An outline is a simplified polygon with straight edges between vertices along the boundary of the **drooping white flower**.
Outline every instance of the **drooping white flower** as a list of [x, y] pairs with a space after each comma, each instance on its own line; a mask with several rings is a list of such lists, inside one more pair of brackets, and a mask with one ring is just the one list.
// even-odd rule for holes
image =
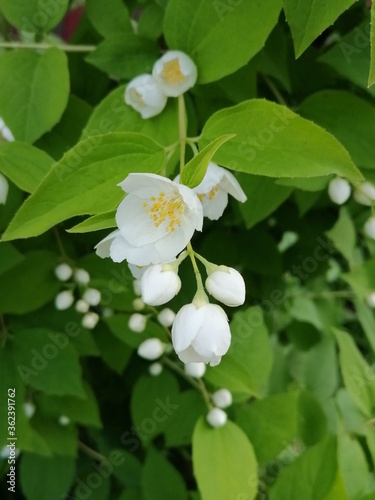
[[370, 293], [369, 293], [366, 298], [367, 305], [372, 308], [375, 308], [375, 291]]
[[90, 307], [89, 303], [86, 300], [80, 299], [76, 302], [75, 307], [76, 311], [80, 313], [84, 314], [88, 312]]
[[74, 301], [73, 291], [69, 290], [65, 290], [58, 293], [55, 298], [55, 306], [57, 310], [65, 310], [69, 308], [70, 308]]
[[185, 247], [193, 235], [194, 231], [202, 229], [203, 219], [202, 206], [198, 198], [190, 188], [174, 182], [167, 178], [154, 174], [147, 174], [135, 173], [129, 175], [120, 185], [124, 191], [128, 193], [124, 200], [120, 203], [116, 215], [117, 224], [119, 229], [113, 232], [101, 241], [96, 247], [97, 254], [101, 257], [111, 257], [114, 262], [121, 262], [125, 260], [132, 264], [144, 266], [172, 261]]
[[7, 199], [9, 189], [9, 185], [7, 180], [5, 176], [0, 173], [0, 204], [5, 204]]
[[370, 238], [375, 239], [375, 216], [371, 216], [366, 222], [364, 226], [364, 233]]
[[367, 206], [371, 206], [372, 204], [375, 200], [375, 186], [371, 183], [366, 181], [359, 185], [355, 190], [353, 196], [356, 201], [361, 204]]
[[157, 264], [148, 267], [141, 279], [141, 290], [143, 303], [153, 306], [158, 306], [166, 303], [173, 299], [174, 296], [177, 295], [181, 288], [181, 281], [175, 269], [169, 264]]
[[212, 394], [212, 399], [216, 407], [224, 409], [232, 405], [233, 400], [232, 395], [230, 391], [224, 388], [221, 389]]
[[137, 313], [135, 313], [131, 315], [129, 319], [128, 324], [129, 329], [133, 331], [134, 332], [139, 333], [143, 332], [146, 326], [147, 321], [147, 317], [144, 315]]
[[65, 415], [61, 415], [58, 420], [58, 423], [62, 426], [68, 426], [70, 423], [70, 418]]
[[168, 308], [164, 308], [158, 315], [157, 318], [158, 322], [163, 326], [167, 328], [169, 328], [173, 323], [176, 316], [176, 314], [172, 310]]
[[224, 311], [220, 306], [208, 303], [198, 304], [191, 303], [183, 306], [177, 314], [172, 327], [172, 340], [173, 346], [180, 360], [185, 363], [198, 362], [210, 363], [211, 367], [219, 364], [223, 355], [228, 351], [231, 340], [231, 335], [227, 317]]
[[215, 428], [217, 427], [221, 427], [225, 425], [227, 421], [227, 414], [221, 409], [216, 407], [211, 409], [208, 413], [206, 417], [206, 419], [209, 424], [210, 425]]
[[202, 378], [204, 375], [206, 371], [206, 367], [205, 363], [201, 362], [192, 362], [190, 363], [186, 363], [184, 366], [185, 373], [194, 378]]
[[87, 285], [89, 283], [90, 279], [90, 274], [84, 269], [77, 269], [74, 273], [74, 278], [76, 282], [83, 285]]
[[186, 54], [180, 51], [168, 51], [155, 63], [152, 72], [153, 76], [158, 83], [161, 89], [166, 96], [177, 97], [182, 94], [195, 85], [197, 78], [197, 67], [190, 57]]
[[240, 273], [234, 269], [226, 266], [216, 266], [216, 269], [210, 273], [206, 280], [205, 284], [208, 292], [219, 301], [231, 307], [241, 306], [244, 303], [246, 294], [245, 283]]
[[137, 350], [138, 355], [143, 358], [149, 360], [155, 360], [159, 358], [163, 354], [165, 349], [165, 345], [157, 338], [151, 338], [146, 340], [140, 344]]
[[135, 279], [136, 280], [140, 280], [140, 279], [146, 270], [148, 266], [137, 266], [133, 264], [128, 263], [129, 270], [130, 270], [132, 275]]
[[87, 302], [92, 306], [97, 306], [100, 302], [101, 298], [101, 294], [99, 290], [93, 288], [90, 288], [86, 289], [83, 295], [83, 299]]
[[349, 199], [351, 192], [351, 186], [349, 182], [345, 179], [337, 177], [330, 181], [328, 188], [328, 194], [331, 200], [336, 204], [341, 205], [345, 203]]
[[155, 362], [150, 365], [148, 369], [151, 376], [157, 376], [161, 374], [163, 370], [163, 367], [161, 363]]
[[[232, 195], [237, 200], [243, 203], [247, 200], [246, 196], [237, 180], [232, 173], [210, 161], [205, 176], [201, 183], [193, 189], [201, 201], [203, 208], [203, 214], [211, 220], [216, 220], [221, 217], [228, 203], [228, 194]], [[179, 182], [180, 175], [178, 175], [174, 181]]]
[[143, 119], [147, 119], [160, 114], [163, 110], [167, 102], [167, 98], [156, 80], [153, 76], [147, 74], [143, 74], [136, 77], [130, 81], [125, 90], [125, 102], [141, 114]]
[[0, 142], [2, 138], [6, 141], [11, 142], [12, 142], [15, 140], [13, 135], [11, 131], [5, 124], [4, 120], [1, 117], [0, 119]]
[[54, 271], [57, 278], [61, 281], [66, 281], [72, 276], [73, 272], [72, 268], [66, 263], [61, 263], [56, 267]]
[[81, 323], [84, 328], [89, 329], [94, 329], [98, 322], [100, 318], [98, 314], [94, 312], [87, 312], [83, 317]]

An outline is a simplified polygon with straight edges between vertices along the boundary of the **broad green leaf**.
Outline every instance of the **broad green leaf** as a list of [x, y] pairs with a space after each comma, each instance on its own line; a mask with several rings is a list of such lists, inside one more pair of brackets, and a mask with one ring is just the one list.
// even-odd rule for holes
[[133, 33], [133, 29], [131, 25], [129, 13], [125, 4], [120, 0], [106, 0], [105, 4], [102, 0], [87, 0], [86, 3], [87, 14], [90, 21], [97, 31], [100, 34], [104, 37], [110, 37], [115, 34]]
[[324, 499], [331, 489], [335, 480], [337, 470], [336, 447], [335, 439], [330, 435], [318, 444], [303, 452], [301, 456], [287, 467], [283, 469], [270, 492], [269, 500], [280, 500], [284, 499], [293, 500], [317, 500]]
[[298, 393], [285, 393], [268, 397], [262, 400], [255, 401], [252, 404], [240, 407], [236, 413], [236, 422], [244, 431], [253, 445], [256, 456], [258, 460], [261, 464], [269, 462], [273, 459], [293, 441], [297, 434], [297, 405]]
[[282, 0], [286, 17], [292, 33], [296, 57], [299, 57], [320, 34], [327, 28], [334, 23], [335, 20], [357, 0], [336, 0], [333, 2], [327, 2], [324, 0], [306, 0], [302, 1], [296, 0]]
[[0, 8], [6, 19], [13, 25], [18, 28], [23, 32], [30, 35], [39, 32], [48, 32], [58, 24], [64, 16], [69, 6], [69, 0], [60, 0], [51, 2], [38, 0], [18, 0], [15, 2], [12, 0], [0, 0]]
[[340, 253], [345, 257], [349, 264], [353, 264], [355, 261], [355, 249], [357, 236], [356, 235], [356, 230], [353, 222], [346, 207], [341, 207], [339, 214], [339, 217], [334, 227], [325, 233]]
[[[331, 177], [323, 176], [324, 177], [302, 178], [282, 178], [277, 180], [276, 183], [281, 186], [287, 186], [298, 189], [303, 191], [312, 192], [320, 191], [325, 189]], [[305, 196], [305, 194], [302, 195]]]
[[216, 151], [226, 142], [235, 137], [235, 135], [231, 134], [229, 135], [225, 135], [217, 138], [204, 148], [187, 163], [184, 168], [181, 175], [181, 183], [186, 185], [191, 188], [198, 186], [202, 181], [206, 173], [208, 165]]
[[236, 314], [231, 324], [232, 338], [231, 346], [229, 351], [223, 358], [221, 362], [217, 367], [213, 368], [208, 367], [205, 377], [211, 382], [219, 387], [225, 387], [233, 392], [239, 393], [248, 396], [252, 395], [259, 398], [262, 393], [271, 369], [272, 361], [272, 354], [268, 332], [263, 319], [263, 315], [259, 307], [253, 307]]
[[194, 474], [198, 484], [198, 488], [204, 500], [225, 500], [238, 498], [255, 499], [257, 492], [258, 478], [257, 463], [253, 448], [244, 432], [233, 422], [229, 421], [222, 427], [211, 429], [202, 416], [196, 425], [193, 436], [193, 462]]
[[66, 55], [60, 50], [53, 48], [41, 54], [28, 50], [0, 53], [0, 80], [2, 84], [2, 90], [0, 94], [0, 115], [8, 126], [16, 139], [31, 143], [48, 131], [59, 121], [68, 102], [69, 90], [69, 75]]
[[364, 452], [358, 441], [345, 433], [340, 433], [338, 436], [338, 461], [339, 465], [349, 498], [362, 498], [365, 494], [369, 492], [370, 482], [370, 474]]
[[373, 3], [371, 5], [371, 21], [370, 44], [370, 49], [371, 53], [370, 68], [368, 80], [368, 87], [372, 86], [375, 82], [375, 7]]
[[375, 290], [375, 258], [371, 258], [373, 259], [368, 260], [363, 264], [359, 266], [355, 266], [349, 273], [342, 274], [341, 278], [349, 284], [354, 291], [357, 296], [361, 299], [365, 299], [369, 293]]
[[163, 455], [151, 447], [148, 451], [144, 467], [142, 481], [143, 492], [145, 500], [165, 500], [172, 497], [175, 500], [187, 500], [187, 490], [183, 479], [180, 474]]
[[59, 260], [58, 255], [48, 251], [38, 250], [27, 253], [22, 260], [18, 264], [2, 274], [0, 277], [0, 313], [23, 314], [38, 309], [53, 299], [59, 290], [61, 286], [53, 274], [53, 270], [57, 265]]
[[[74, 480], [76, 467], [75, 461], [73, 458], [53, 456], [55, 457], [44, 457], [34, 454], [27, 453], [22, 454], [20, 466], [20, 482], [22, 490], [28, 500], [50, 500], [53, 498], [64, 498], [69, 491], [70, 487]], [[39, 475], [43, 470], [43, 478]]]
[[4, 240], [29, 237], [39, 235], [57, 223], [77, 215], [102, 213], [116, 208], [125, 193], [116, 185], [132, 172], [159, 172], [164, 160], [164, 150], [155, 142], [140, 134], [114, 133], [101, 137], [90, 138], [81, 142], [64, 156], [62, 160], [55, 165], [32, 196], [28, 198], [11, 223], [3, 237]]
[[374, 314], [371, 308], [366, 304], [358, 299], [354, 299], [353, 302], [357, 315], [359, 321], [363, 329], [373, 351], [375, 353], [375, 319]]
[[9, 243], [0, 243], [0, 275], [21, 263], [24, 257], [15, 247], [15, 246]]
[[[78, 438], [78, 434], [74, 424], [70, 423], [69, 425], [63, 426], [54, 418], [54, 419], [49, 418], [39, 412], [36, 412], [33, 418], [32, 424], [35, 429], [46, 441], [53, 455], [76, 458], [77, 454]], [[39, 454], [39, 450], [35, 450], [35, 453]], [[60, 379], [61, 377], [61, 367], [60, 369]]]
[[342, 374], [344, 380], [344, 384], [348, 392], [357, 405], [369, 418], [373, 413], [375, 406], [375, 375], [373, 369], [366, 361], [356, 346], [353, 340], [348, 333], [335, 329], [334, 332], [339, 346], [340, 356], [339, 356]]
[[200, 142], [200, 147], [204, 147], [216, 137], [226, 134], [236, 134], [235, 138], [223, 145], [214, 156], [214, 161], [228, 168], [242, 172], [273, 177], [292, 177], [307, 178], [335, 174], [354, 180], [359, 180], [363, 177], [351, 160], [347, 152], [338, 141], [323, 129], [311, 122], [302, 118], [283, 106], [261, 99], [254, 99], [226, 109], [216, 112], [205, 124]]
[[194, 61], [198, 68], [198, 83], [206, 83], [218, 80], [243, 66], [263, 47], [279, 16], [281, 5], [280, 0], [264, 0], [260, 2], [247, 1], [201, 0], [169, 0], [164, 19], [164, 32], [167, 43], [171, 49], [176, 49], [186, 52]]
[[308, 447], [317, 444], [324, 436], [327, 432], [327, 419], [321, 406], [313, 395], [308, 391], [302, 389], [298, 401], [298, 426], [299, 436]]
[[146, 38], [140, 37], [132, 33], [126, 33], [124, 34], [114, 34], [99, 44], [95, 51], [90, 53], [86, 58], [86, 61], [103, 71], [116, 78], [123, 79], [130, 79], [144, 73], [150, 73], [153, 65], [158, 56], [158, 52], [157, 47], [153, 41]]
[[299, 109], [300, 114], [306, 118], [313, 121], [331, 133], [343, 144], [350, 154], [354, 162], [360, 166], [371, 169], [375, 169], [375, 147], [373, 139], [375, 132], [375, 107], [369, 102], [351, 93], [340, 90], [323, 90], [307, 98], [301, 105]]
[[110, 211], [90, 217], [84, 221], [76, 225], [67, 231], [73, 233], [83, 233], [101, 230], [116, 227], [116, 222], [115, 217], [116, 211]]
[[129, 361], [132, 353], [132, 350], [126, 345], [113, 336], [105, 324], [102, 321], [95, 329], [93, 336], [104, 362], [113, 370], [118, 374], [122, 373]]
[[153, 3], [148, 5], [144, 8], [138, 23], [138, 34], [143, 37], [149, 38], [152, 40], [157, 40], [162, 34], [163, 21], [164, 13], [164, 9]]
[[337, 390], [338, 384], [338, 363], [335, 348], [335, 344], [331, 338], [325, 338], [309, 350], [306, 362], [305, 373], [304, 379], [306, 388], [312, 392], [318, 399], [324, 399], [330, 397]]

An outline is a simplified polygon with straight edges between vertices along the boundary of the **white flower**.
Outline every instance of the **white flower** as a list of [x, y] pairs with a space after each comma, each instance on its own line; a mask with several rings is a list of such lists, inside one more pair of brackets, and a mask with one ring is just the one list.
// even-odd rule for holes
[[141, 279], [141, 290], [143, 303], [153, 306], [158, 306], [167, 303], [176, 295], [177, 295], [181, 288], [181, 281], [177, 273], [171, 265], [167, 264], [157, 264], [148, 267]]
[[168, 308], [164, 308], [158, 315], [157, 318], [158, 322], [163, 326], [167, 328], [168, 328], [173, 324], [176, 314], [172, 310]]
[[359, 187], [355, 189], [353, 197], [359, 203], [366, 206], [371, 206], [373, 202], [374, 200], [375, 202], [375, 186], [369, 182], [368, 183], [367, 181], [362, 183]]
[[125, 102], [130, 106], [140, 113], [143, 119], [150, 118], [159, 114], [163, 111], [167, 101], [167, 97], [162, 91], [156, 80], [153, 76], [147, 74], [143, 74], [131, 80], [127, 86], [125, 92]]
[[159, 175], [135, 173], [129, 175], [120, 185], [128, 194], [119, 206], [116, 215], [116, 219], [119, 229], [113, 232], [101, 241], [96, 247], [97, 254], [101, 257], [111, 257], [114, 262], [121, 262], [125, 260], [132, 264], [140, 266], [170, 262], [183, 250], [192, 237], [195, 230], [201, 230], [203, 222], [202, 206], [197, 197], [191, 189]]
[[81, 323], [84, 328], [89, 329], [94, 329], [98, 322], [100, 318], [98, 314], [94, 312], [87, 312], [83, 317]]
[[157, 359], [164, 353], [165, 347], [163, 343], [157, 338], [151, 338], [146, 340], [140, 344], [137, 350], [138, 355], [143, 358], [149, 360], [153, 360]]
[[152, 72], [153, 76], [158, 83], [161, 89], [166, 96], [177, 97], [182, 94], [195, 85], [197, 78], [197, 68], [191, 58], [181, 51], [168, 51], [155, 63]]
[[367, 237], [368, 236], [370, 238], [375, 239], [375, 216], [371, 216], [366, 222], [364, 226], [364, 231]]
[[73, 272], [72, 268], [66, 263], [61, 263], [56, 267], [54, 271], [57, 278], [61, 281], [66, 281], [72, 276]]
[[147, 317], [143, 315], [138, 313], [135, 313], [131, 315], [129, 319], [128, 324], [129, 329], [133, 331], [134, 332], [139, 333], [143, 332], [146, 326], [147, 318]]
[[67, 416], [63, 415], [61, 415], [58, 420], [58, 423], [62, 426], [68, 426], [70, 424], [70, 420]]
[[31, 419], [34, 414], [36, 409], [34, 404], [31, 402], [25, 402], [23, 406], [24, 408], [24, 412], [27, 418], [30, 419]]
[[89, 303], [86, 300], [80, 299], [76, 302], [75, 307], [76, 311], [80, 313], [84, 314], [88, 312], [90, 307]]
[[163, 366], [160, 363], [156, 362], [150, 365], [148, 369], [151, 376], [157, 376], [161, 374], [163, 370]]
[[232, 405], [233, 400], [232, 395], [230, 391], [224, 388], [222, 388], [214, 393], [212, 396], [212, 399], [216, 407], [224, 409]]
[[129, 270], [130, 270], [133, 277], [137, 280], [139, 280], [142, 276], [146, 270], [148, 266], [137, 266], [133, 264], [128, 263]]
[[12, 133], [9, 128], [5, 125], [4, 121], [1, 117], [0, 120], [0, 142], [2, 137], [5, 140], [10, 142], [14, 141], [14, 137]]
[[328, 194], [331, 200], [336, 204], [341, 205], [345, 203], [349, 199], [351, 192], [351, 186], [349, 182], [345, 179], [337, 177], [330, 181], [328, 188]]
[[375, 308], [375, 291], [367, 295], [366, 300], [368, 306], [372, 308]]
[[206, 417], [207, 422], [213, 427], [221, 427], [225, 425], [227, 421], [227, 414], [221, 409], [216, 407], [211, 409], [208, 413]]
[[56, 295], [55, 300], [55, 306], [57, 310], [65, 310], [69, 308], [73, 304], [74, 300], [73, 292], [70, 290], [64, 290]]
[[74, 278], [77, 283], [84, 285], [88, 284], [90, 280], [90, 276], [88, 272], [84, 269], [77, 269], [74, 274]]
[[[228, 203], [228, 194], [232, 195], [237, 200], [243, 203], [247, 200], [246, 196], [237, 180], [232, 173], [210, 161], [205, 176], [201, 183], [193, 189], [201, 201], [203, 208], [203, 214], [211, 220], [216, 220], [221, 217]], [[175, 180], [175, 182], [179, 182], [180, 176], [178, 175]]]
[[219, 301], [231, 307], [241, 306], [245, 300], [246, 289], [245, 288], [245, 283], [240, 273], [234, 269], [226, 266], [217, 266], [215, 270], [210, 273], [205, 283], [208, 292]]
[[133, 302], [133, 309], [136, 311], [141, 311], [145, 308], [145, 304], [141, 298], [135, 298]]
[[101, 298], [101, 294], [99, 290], [93, 288], [90, 288], [86, 289], [83, 295], [83, 299], [87, 302], [92, 306], [97, 306], [100, 302]]
[[190, 363], [186, 363], [184, 366], [185, 373], [194, 378], [202, 378], [204, 375], [206, 371], [206, 367], [205, 363], [201, 362], [192, 362]]
[[220, 306], [208, 303], [198, 306], [193, 303], [183, 306], [177, 314], [172, 329], [172, 342], [175, 350], [181, 361], [185, 363], [196, 362], [210, 363], [211, 367], [219, 364], [223, 355], [228, 351], [231, 340], [231, 335], [227, 317], [224, 311]]
[[0, 172], [0, 204], [5, 204], [7, 199], [9, 189], [9, 185], [7, 180], [5, 176], [3, 176]]

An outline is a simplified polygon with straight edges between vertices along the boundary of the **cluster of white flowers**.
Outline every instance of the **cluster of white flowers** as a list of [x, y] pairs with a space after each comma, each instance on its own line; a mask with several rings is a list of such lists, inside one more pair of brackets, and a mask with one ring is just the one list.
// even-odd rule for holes
[[[0, 173], [0, 204], [5, 204], [7, 199], [9, 189], [9, 185], [7, 180], [5, 176]], [[13, 135], [9, 128], [5, 125], [4, 121], [0, 116], [0, 142], [5, 141], [14, 141]]]
[[232, 395], [230, 391], [224, 388], [221, 388], [210, 396], [215, 407], [211, 408], [206, 417], [207, 422], [213, 427], [222, 427], [227, 421], [227, 414], [224, 409], [232, 405], [233, 401]]
[[167, 102], [167, 97], [178, 97], [195, 85], [197, 78], [197, 70], [196, 66], [189, 56], [182, 52], [178, 51], [168, 51], [153, 65], [152, 75], [142, 74], [131, 80], [127, 86], [125, 93], [125, 102], [141, 114], [143, 119], [147, 119], [155, 116], [162, 112]]

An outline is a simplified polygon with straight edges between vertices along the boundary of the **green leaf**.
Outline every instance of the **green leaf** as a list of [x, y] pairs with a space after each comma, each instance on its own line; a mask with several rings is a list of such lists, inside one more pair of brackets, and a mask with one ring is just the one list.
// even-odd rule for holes
[[17, 363], [17, 370], [25, 384], [30, 385], [36, 389], [55, 395], [70, 395], [82, 398], [86, 397], [81, 379], [81, 369], [77, 352], [71, 344], [67, 335], [45, 329], [35, 328], [26, 330], [16, 331], [13, 342], [14, 356]]
[[334, 23], [335, 20], [357, 0], [336, 0], [333, 2], [326, 2], [323, 0], [305, 0], [301, 2], [298, 0], [282, 0], [286, 17], [292, 33], [296, 57], [299, 57], [320, 34], [327, 28]]
[[231, 498], [244, 498], [251, 500], [255, 498], [257, 493], [258, 478], [257, 461], [251, 444], [242, 430], [230, 420], [222, 427], [211, 429], [202, 416], [195, 426], [193, 438], [193, 460], [194, 474], [197, 481], [199, 490], [204, 500], [227, 500]]
[[53, 299], [61, 286], [57, 279], [53, 276], [53, 270], [57, 265], [59, 260], [58, 255], [48, 251], [39, 250], [30, 252], [15, 266], [3, 273], [0, 277], [0, 311], [4, 313], [23, 314], [38, 309]]
[[186, 185], [191, 188], [198, 186], [202, 181], [206, 173], [208, 165], [216, 151], [226, 142], [235, 137], [233, 134], [229, 134], [217, 138], [204, 148], [187, 163], [184, 168], [181, 175], [181, 183]]
[[107, 0], [104, 4], [102, 0], [86, 0], [86, 6], [88, 18], [99, 34], [100, 34], [104, 37], [110, 37], [115, 34], [133, 33], [133, 29], [130, 20], [129, 13], [125, 4], [120, 0]]
[[[147, 321], [146, 326], [143, 332], [136, 333], [130, 329], [128, 325], [130, 316], [130, 314], [115, 314], [105, 319], [105, 321], [114, 336], [132, 348], [138, 348], [139, 345], [147, 339], [153, 337], [159, 338], [160, 340], [164, 342], [166, 333], [164, 328], [158, 323], [151, 321], [152, 320]], [[132, 303], [135, 297], [134, 295], [131, 295], [131, 300], [128, 309], [132, 307]]]
[[214, 161], [228, 168], [242, 172], [273, 177], [292, 177], [307, 178], [335, 174], [354, 180], [361, 180], [362, 176], [351, 160], [347, 152], [337, 140], [321, 128], [313, 123], [300, 117], [285, 107], [265, 100], [254, 99], [226, 109], [216, 112], [205, 124], [200, 142], [200, 147], [204, 147], [218, 136], [231, 133], [237, 136], [222, 146], [215, 155]]
[[149, 38], [152, 40], [156, 40], [162, 35], [162, 31], [164, 12], [163, 8], [159, 7], [156, 3], [152, 3], [144, 8], [138, 23], [138, 34], [143, 37]]
[[112, 228], [116, 227], [116, 222], [115, 217], [116, 211], [110, 211], [90, 217], [82, 222], [74, 226], [67, 231], [70, 233], [83, 233], [95, 231]]
[[12, 244], [8, 243], [0, 243], [0, 275], [21, 263], [24, 257]]
[[360, 166], [371, 169], [375, 168], [374, 164], [375, 148], [373, 139], [375, 132], [375, 107], [369, 102], [351, 93], [340, 90], [324, 90], [309, 97], [302, 103], [299, 111], [301, 115], [308, 119], [313, 121], [331, 133], [343, 144], [350, 154], [354, 162]]
[[340, 207], [339, 217], [333, 228], [325, 233], [340, 253], [345, 257], [349, 264], [355, 263], [355, 251], [357, 236], [355, 227], [353, 222], [346, 207]]
[[16, 139], [32, 143], [55, 125], [59, 121], [68, 102], [69, 90], [69, 75], [66, 55], [58, 49], [52, 48], [40, 55], [30, 50], [13, 51], [0, 54], [0, 81], [2, 81], [2, 90], [0, 94], [0, 114]]
[[[264, 45], [268, 36], [277, 22], [281, 6], [279, 0], [264, 0], [260, 2], [241, 1], [229, 2], [222, 0], [169, 0], [164, 19], [164, 32], [167, 43], [170, 48], [184, 51], [193, 59], [198, 68], [198, 83], [206, 83], [218, 80], [245, 65]], [[241, 40], [240, 45], [236, 40]], [[220, 53], [220, 57], [215, 56]]]
[[335, 480], [337, 468], [336, 449], [335, 439], [331, 436], [329, 436], [318, 444], [304, 452], [300, 457], [287, 467], [283, 469], [279, 477], [270, 492], [269, 500], [279, 500], [283, 499], [294, 500], [314, 500], [323, 499], [329, 492]]
[[[64, 498], [69, 491], [70, 487], [74, 480], [76, 467], [74, 459], [66, 457], [60, 457], [56, 456], [48, 458], [33, 454], [23, 452], [20, 467], [20, 481], [22, 490], [28, 500], [50, 500], [53, 498]], [[40, 471], [43, 471], [43, 480], [41, 480]]]
[[298, 401], [298, 429], [300, 437], [307, 446], [313, 446], [321, 440], [327, 432], [327, 419], [323, 410], [319, 403], [311, 393], [303, 389], [300, 394]]
[[334, 329], [334, 331], [339, 347], [340, 354], [339, 355], [341, 369], [345, 387], [357, 405], [368, 417], [372, 416], [375, 405], [375, 378], [374, 373], [371, 367], [365, 360], [359, 351], [350, 335], [346, 332]]
[[[76, 458], [77, 454], [78, 436], [77, 430], [73, 424], [70, 424], [66, 426], [62, 426], [56, 419], [50, 419], [40, 413], [36, 412], [33, 418], [32, 424], [35, 429], [46, 441], [53, 455], [72, 457]], [[34, 452], [39, 454], [39, 449]], [[61, 367], [60, 369], [60, 379], [61, 377]]]
[[370, 44], [370, 68], [368, 80], [368, 87], [372, 86], [375, 82], [375, 7], [373, 3], [371, 5], [371, 21]]
[[69, 5], [69, 0], [60, 0], [57, 2], [49, 2], [37, 0], [18, 0], [15, 2], [12, 0], [0, 0], [0, 8], [3, 14], [8, 21], [23, 32], [29, 34], [40, 32], [47, 32], [59, 24], [66, 12]]
[[119, 374], [121, 374], [129, 362], [132, 352], [130, 348], [111, 334], [105, 323], [100, 322], [95, 329], [93, 336], [104, 362], [113, 370]]
[[100, 137], [90, 138], [81, 142], [64, 156], [62, 160], [55, 165], [32, 196], [28, 198], [13, 220], [3, 236], [4, 240], [29, 237], [39, 235], [54, 225], [64, 220], [77, 215], [102, 213], [116, 208], [125, 193], [116, 185], [125, 178], [128, 173], [135, 172], [159, 172], [164, 160], [164, 150], [155, 142], [140, 134], [115, 133]]
[[146, 38], [142, 38], [132, 33], [127, 33], [123, 34], [114, 34], [106, 39], [98, 45], [95, 51], [90, 53], [86, 58], [86, 61], [103, 71], [116, 78], [123, 79], [130, 79], [144, 73], [150, 73], [153, 65], [158, 56], [158, 52], [157, 47], [153, 41]]
[[163, 455], [155, 451], [154, 448], [150, 448], [147, 455], [144, 467], [142, 484], [143, 488], [143, 492], [145, 500], [164, 500], [172, 497], [175, 500], [187, 500], [187, 490], [183, 479], [174, 467], [165, 459]]
[[208, 367], [205, 377], [211, 382], [219, 387], [225, 387], [230, 391], [242, 394], [247, 397], [251, 395], [257, 397], [261, 395], [270, 372], [272, 363], [272, 354], [268, 332], [263, 319], [263, 315], [259, 307], [252, 307], [235, 315], [231, 323], [232, 339], [231, 347], [218, 366], [213, 368]]
[[340, 468], [349, 498], [362, 498], [365, 494], [369, 492], [370, 482], [370, 474], [364, 452], [362, 448], [356, 439], [351, 437], [348, 434], [342, 433], [338, 435], [338, 460]]
[[324, 399], [332, 396], [338, 387], [338, 364], [334, 341], [330, 338], [324, 338], [309, 350], [306, 362], [304, 378], [306, 388], [312, 392], [318, 399]]
[[375, 319], [374, 314], [371, 308], [366, 304], [358, 299], [354, 299], [353, 302], [357, 315], [358, 320], [362, 327], [368, 340], [373, 352], [375, 352]]
[[375, 290], [375, 258], [372, 258], [361, 265], [353, 267], [350, 273], [341, 274], [341, 278], [348, 283], [354, 291], [357, 296], [361, 299], [365, 299], [369, 293]]

